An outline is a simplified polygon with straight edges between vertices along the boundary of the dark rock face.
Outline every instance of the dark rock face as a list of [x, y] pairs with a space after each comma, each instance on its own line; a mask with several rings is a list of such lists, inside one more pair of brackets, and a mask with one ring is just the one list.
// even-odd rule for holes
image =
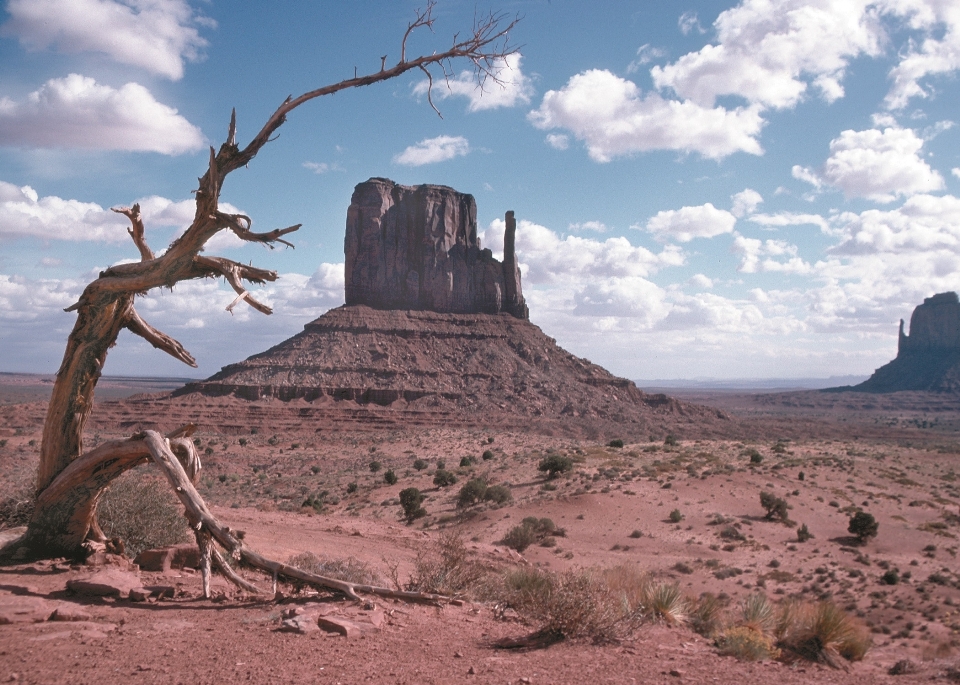
[[529, 314], [523, 298], [514, 248], [515, 221], [512, 212], [508, 212], [504, 263], [494, 259], [489, 249], [482, 249], [477, 235], [476, 204], [474, 197], [440, 185], [403, 186], [382, 178], [373, 178], [356, 186], [347, 215], [345, 242], [345, 297], [347, 305], [365, 305], [378, 309], [426, 310], [443, 313], [508, 313], [525, 320]]
[[915, 309], [911, 317], [909, 336], [904, 333], [904, 320], [900, 321], [898, 355], [894, 360], [876, 370], [869, 380], [849, 389], [865, 392], [891, 392], [911, 390], [921, 390], [960, 393], [960, 300], [956, 292], [945, 292], [925, 299], [923, 303]]

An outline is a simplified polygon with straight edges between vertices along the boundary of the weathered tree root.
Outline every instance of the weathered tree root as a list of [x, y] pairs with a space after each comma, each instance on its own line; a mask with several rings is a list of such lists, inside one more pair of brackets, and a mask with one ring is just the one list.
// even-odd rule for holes
[[[211, 569], [211, 561], [215, 559], [218, 567], [228, 580], [248, 592], [263, 593], [257, 587], [239, 577], [228, 565], [213, 545], [214, 540], [226, 549], [233, 558], [277, 576], [282, 576], [320, 587], [338, 591], [355, 600], [360, 600], [358, 593], [372, 594], [383, 597], [439, 603], [449, 601], [448, 597], [436, 594], [396, 590], [384, 587], [353, 583], [310, 573], [267, 558], [249, 549], [213, 516], [194, 486], [194, 482], [199, 474], [199, 460], [186, 462], [196, 463], [197, 469], [193, 477], [189, 476], [180, 461], [172, 451], [170, 440], [155, 431], [144, 431], [142, 439], [153, 460], [161, 469], [185, 508], [185, 514], [197, 538], [201, 553], [204, 597], [210, 598], [209, 580]], [[189, 450], [195, 455], [192, 443], [183, 441], [189, 445]]]

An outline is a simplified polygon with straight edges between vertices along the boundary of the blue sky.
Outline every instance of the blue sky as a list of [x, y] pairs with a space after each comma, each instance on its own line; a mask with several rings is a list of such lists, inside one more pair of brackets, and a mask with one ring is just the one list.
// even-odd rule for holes
[[[523, 16], [511, 38], [521, 52], [500, 66], [505, 85], [478, 92], [456, 64], [454, 78], [433, 91], [442, 119], [428, 106], [422, 73], [316, 100], [298, 109], [248, 167], [229, 176], [222, 202], [253, 217], [255, 231], [302, 223], [292, 249], [269, 250], [218, 234], [206, 251], [279, 271], [281, 279], [258, 292], [276, 311], [270, 318], [248, 309], [223, 310], [235, 294], [217, 281], [194, 281], [141, 299], [137, 308], [151, 324], [182, 341], [201, 366], [193, 371], [125, 332], [107, 360], [106, 374], [205, 376], [288, 337], [343, 299], [343, 230], [353, 185], [376, 175], [407, 184], [441, 183], [475, 195], [484, 246], [501, 249], [504, 211], [512, 208], [519, 218], [518, 250], [532, 321], [566, 348], [629, 378], [771, 378], [866, 374], [895, 356], [897, 323], [928, 295], [960, 288], [960, 84], [960, 6], [953, 0], [690, 2], [686, 3], [515, 1], [485, 7], [461, 0], [439, 0], [434, 29], [411, 38], [410, 54], [444, 49], [455, 31], [468, 31], [477, 10]], [[5, 0], [0, 19], [0, 371], [54, 372], [75, 315], [63, 312], [103, 267], [137, 257], [123, 218], [108, 209], [141, 202], [150, 246], [161, 250], [192, 218], [191, 196], [211, 146], [221, 144], [234, 106], [243, 145], [285, 97], [380, 68], [398, 60], [400, 39], [420, 2], [253, 2], [213, 0]]]

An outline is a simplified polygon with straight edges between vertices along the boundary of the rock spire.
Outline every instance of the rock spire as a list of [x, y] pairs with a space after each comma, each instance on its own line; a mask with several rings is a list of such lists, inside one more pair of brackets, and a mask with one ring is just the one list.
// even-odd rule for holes
[[474, 197], [440, 185], [403, 186], [384, 178], [372, 178], [356, 186], [347, 213], [345, 243], [345, 299], [347, 305], [366, 305], [377, 309], [424, 310], [442, 313], [508, 313], [519, 319], [529, 319], [528, 309], [524, 301], [515, 251], [516, 223], [512, 212], [507, 211], [504, 262], [496, 260], [489, 249], [483, 249], [477, 236], [476, 203]]

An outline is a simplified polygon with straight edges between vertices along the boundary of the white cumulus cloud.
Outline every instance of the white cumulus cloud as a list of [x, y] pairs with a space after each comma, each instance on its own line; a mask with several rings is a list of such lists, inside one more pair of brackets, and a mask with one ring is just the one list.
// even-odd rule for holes
[[756, 209], [763, 201], [762, 196], [757, 191], [747, 188], [731, 197], [732, 202], [731, 213], [734, 217], [739, 218], [753, 213]]
[[800, 257], [798, 247], [781, 240], [760, 240], [737, 235], [732, 246], [733, 252], [739, 254], [741, 261], [737, 270], [744, 273], [775, 272], [805, 274], [812, 272], [812, 267]]
[[955, 2], [934, 0], [909, 0], [889, 3], [893, 11], [906, 17], [909, 26], [919, 32], [901, 53], [900, 61], [891, 71], [889, 75], [892, 85], [884, 101], [889, 109], [903, 109], [913, 97], [927, 98], [936, 90], [921, 82], [928, 76], [949, 74], [960, 69], [960, 15]]
[[584, 141], [591, 158], [598, 162], [607, 162], [616, 157], [638, 152], [661, 149], [696, 152], [705, 157], [719, 159], [740, 151], [756, 154], [763, 153], [757, 139], [763, 124], [758, 108], [750, 107], [730, 110], [720, 107], [703, 107], [691, 101], [668, 100], [655, 93], [643, 94], [637, 85], [605, 70], [594, 69], [573, 76], [562, 89], [546, 92], [539, 108], [530, 112], [527, 117], [537, 128], [548, 130], [560, 128], [568, 130], [578, 139]]
[[668, 210], [660, 211], [645, 224], [644, 229], [653, 234], [660, 240], [675, 240], [681, 242], [689, 242], [695, 238], [709, 238], [732, 232], [736, 223], [736, 216], [728, 211], [716, 208], [710, 202], [703, 205], [682, 207], [678, 210]]
[[745, 0], [736, 6], [721, 13], [714, 24], [717, 34], [717, 43], [707, 45], [697, 52], [688, 53], [672, 64], [653, 67], [651, 75], [657, 88], [670, 88], [682, 98], [688, 98], [705, 107], [712, 107], [719, 96], [738, 95], [749, 102], [772, 108], [794, 107], [812, 82], [828, 102], [843, 96], [842, 82], [846, 67], [850, 60], [862, 54], [875, 55], [880, 54], [884, 33], [874, 11], [867, 11], [867, 3], [854, 0], [839, 2], [823, 2], [807, 0], [786, 0], [774, 4], [766, 0]]
[[924, 142], [913, 130], [893, 127], [882, 130], [872, 129], [861, 131], [845, 130], [830, 143], [830, 156], [825, 163], [822, 173], [823, 180], [843, 191], [846, 197], [863, 197], [879, 202], [891, 202], [899, 196], [906, 196], [942, 189], [944, 185], [943, 177], [918, 156]]
[[409, 166], [419, 166], [446, 161], [459, 156], [467, 155], [470, 151], [469, 141], [464, 137], [443, 135], [433, 138], [422, 140], [415, 145], [407, 147], [404, 151], [393, 157], [394, 163]]
[[99, 84], [93, 79], [75, 73], [61, 79], [51, 79], [21, 102], [15, 102], [7, 98], [0, 99], [0, 145], [16, 147], [73, 148], [156, 152], [169, 155], [176, 155], [202, 148], [205, 142], [201, 131], [170, 107], [157, 102], [146, 88], [136, 83], [128, 83], [119, 89]]
[[185, 60], [196, 61], [207, 42], [199, 34], [197, 25], [212, 26], [213, 22], [198, 16], [185, 0], [9, 0], [6, 8], [11, 18], [0, 28], [2, 36], [15, 37], [29, 50], [42, 50], [53, 46], [65, 53], [95, 52], [104, 54], [116, 62], [135, 66], [174, 80], [182, 79]]
[[[441, 81], [435, 80], [431, 98], [442, 99], [455, 96], [465, 97], [469, 100], [468, 111], [472, 112], [529, 103], [533, 89], [530, 80], [521, 70], [522, 54], [515, 53], [493, 62], [489, 70], [490, 74], [479, 84], [474, 71], [463, 71], [457, 76]], [[418, 95], [426, 95], [430, 87], [430, 80], [424, 80], [414, 85], [414, 93]]]

